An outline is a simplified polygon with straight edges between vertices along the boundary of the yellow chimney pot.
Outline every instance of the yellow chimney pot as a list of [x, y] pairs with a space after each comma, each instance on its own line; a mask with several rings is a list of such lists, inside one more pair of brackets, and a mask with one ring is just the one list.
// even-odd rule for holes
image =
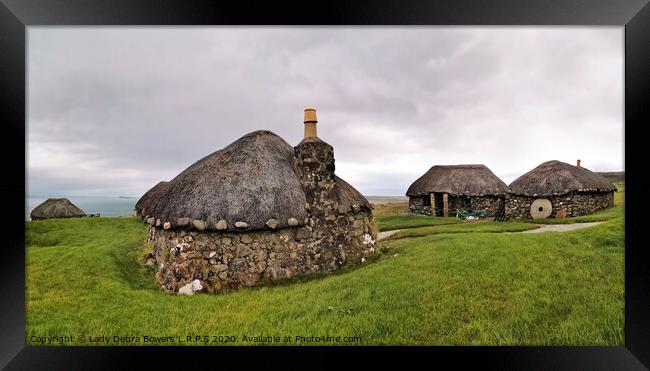
[[317, 124], [316, 109], [312, 108], [306, 108], [304, 111], [304, 138], [317, 137]]

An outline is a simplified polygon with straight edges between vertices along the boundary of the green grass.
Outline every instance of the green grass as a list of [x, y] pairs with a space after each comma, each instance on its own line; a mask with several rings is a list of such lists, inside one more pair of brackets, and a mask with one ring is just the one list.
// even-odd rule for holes
[[[92, 218], [28, 222], [26, 234], [26, 322], [27, 344], [40, 345], [30, 336], [73, 335], [78, 345], [77, 336], [159, 336], [232, 335], [243, 345], [242, 336], [276, 335], [281, 337], [308, 336], [358, 336], [362, 340], [356, 344], [622, 345], [624, 316], [624, 241], [623, 218], [616, 218], [595, 227], [562, 233], [528, 234], [497, 234], [493, 222], [479, 222], [429, 227], [431, 234], [423, 237], [389, 240], [378, 245], [381, 257], [354, 270], [280, 286], [249, 289], [222, 295], [199, 294], [189, 297], [165, 293], [154, 284], [154, 270], [145, 266], [141, 258], [146, 230], [136, 218]], [[436, 228], [447, 228], [446, 233], [437, 233]], [[516, 226], [500, 223], [508, 228]], [[527, 227], [521, 222], [516, 227]]]
[[439, 217], [425, 216], [403, 215], [380, 215], [374, 217], [375, 223], [380, 231], [384, 231], [397, 229], [412, 228], [427, 226], [431, 226], [453, 224], [460, 223], [463, 221], [454, 217]]

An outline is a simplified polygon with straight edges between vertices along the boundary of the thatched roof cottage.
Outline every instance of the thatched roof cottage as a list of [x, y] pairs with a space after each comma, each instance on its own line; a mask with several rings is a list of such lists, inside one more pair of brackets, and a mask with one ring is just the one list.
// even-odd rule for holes
[[506, 192], [507, 185], [483, 164], [472, 164], [470, 165], [437, 165], [432, 167], [423, 175], [410, 185], [406, 193], [409, 198], [409, 208], [412, 214], [421, 215], [450, 216], [464, 211], [475, 212], [483, 211], [486, 216], [493, 216], [503, 200]]
[[311, 273], [335, 271], [343, 266], [361, 263], [374, 251], [375, 236], [370, 204], [358, 191], [334, 174], [334, 149], [316, 136], [316, 111], [308, 108], [305, 112], [305, 138], [294, 148], [273, 132], [262, 130], [250, 133], [193, 164], [169, 182], [160, 182], [143, 196], [136, 205], [136, 211], [149, 225], [148, 241], [153, 244], [155, 260], [159, 268], [158, 280], [166, 289], [183, 292], [196, 286], [213, 293]]
[[31, 211], [30, 216], [31, 220], [38, 220], [58, 218], [62, 218], [85, 217], [86, 215], [83, 210], [82, 210], [73, 204], [66, 198], [50, 198], [37, 206]]
[[555, 217], [559, 218], [589, 214], [613, 206], [613, 192], [617, 189], [612, 183], [603, 177], [581, 166], [579, 159], [576, 166], [555, 160], [545, 162], [518, 178], [509, 185], [505, 209], [506, 218], [540, 218]]

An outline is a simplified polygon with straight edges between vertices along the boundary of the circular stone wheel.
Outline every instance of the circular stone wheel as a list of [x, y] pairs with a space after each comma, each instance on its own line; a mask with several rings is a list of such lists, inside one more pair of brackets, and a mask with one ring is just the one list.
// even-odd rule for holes
[[531, 203], [530, 213], [533, 219], [547, 218], [551, 215], [552, 209], [552, 205], [549, 199], [536, 199]]

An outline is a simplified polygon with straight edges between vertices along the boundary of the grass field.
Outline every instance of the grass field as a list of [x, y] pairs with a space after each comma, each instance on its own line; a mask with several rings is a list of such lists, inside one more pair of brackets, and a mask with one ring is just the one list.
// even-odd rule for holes
[[[624, 341], [624, 224], [622, 198], [617, 195], [617, 207], [611, 210], [611, 219], [598, 226], [564, 233], [523, 234], [499, 234], [495, 228], [529, 228], [528, 223], [503, 223], [481, 222], [414, 227], [400, 233], [411, 233], [398, 239], [390, 239], [379, 244], [380, 259], [353, 270], [279, 286], [244, 290], [231, 294], [179, 296], [163, 292], [154, 284], [154, 270], [144, 265], [141, 257], [146, 229], [136, 218], [99, 218], [26, 222], [26, 328], [28, 344], [40, 345], [42, 337], [57, 335], [74, 335], [73, 345], [89, 345], [90, 336], [123, 336], [107, 344], [179, 344], [159, 338], [155, 341], [134, 343], [127, 336], [178, 337], [208, 335], [207, 341], [190, 342], [186, 344], [237, 344], [296, 344], [296, 336], [306, 336], [300, 344], [320, 345], [333, 343], [314, 342], [309, 336], [353, 337], [353, 342], [344, 344], [553, 345], [622, 345]], [[384, 226], [405, 224], [405, 220], [386, 218]], [[279, 336], [280, 342], [266, 340], [261, 336]], [[259, 338], [247, 341], [244, 336]]]
[[498, 222], [486, 220], [484, 221], [462, 222], [462, 223], [443, 225], [422, 227], [405, 229], [390, 236], [389, 238], [394, 239], [414, 237], [422, 237], [435, 234], [454, 233], [492, 233], [515, 232], [519, 232], [531, 229], [535, 229], [539, 227], [537, 225], [525, 223], [505, 222]]
[[408, 202], [391, 202], [384, 204], [375, 204], [373, 211], [373, 215], [377, 216], [392, 215], [409, 215], [410, 211], [408, 206]]
[[462, 220], [454, 217], [436, 217], [424, 216], [402, 215], [381, 215], [374, 217], [376, 223], [379, 230], [380, 231], [428, 226], [446, 225], [451, 224], [462, 223]]

